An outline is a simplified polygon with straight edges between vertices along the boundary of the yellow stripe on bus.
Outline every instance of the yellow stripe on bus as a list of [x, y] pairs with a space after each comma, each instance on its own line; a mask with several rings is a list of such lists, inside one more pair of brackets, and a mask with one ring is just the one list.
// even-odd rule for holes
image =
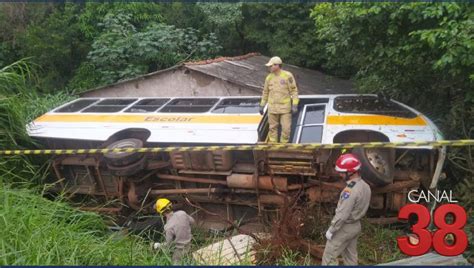
[[[140, 115], [122, 114], [108, 115], [86, 114], [46, 114], [36, 119], [35, 122], [51, 122], [74, 123], [88, 122], [93, 123], [97, 122], [110, 123], [197, 123], [226, 124], [259, 124], [261, 120], [261, 115], [218, 115], [214, 116], [206, 115]], [[329, 115], [327, 118], [327, 124], [332, 125], [413, 125], [422, 126], [427, 125], [424, 119], [419, 116], [412, 118], [406, 118], [378, 115]]]
[[405, 118], [388, 116], [378, 115], [328, 115], [326, 123], [332, 125], [404, 125], [423, 126], [428, 125], [422, 117], [418, 116], [414, 118]]
[[154, 123], [152, 122], [161, 123], [205, 123], [228, 124], [258, 124], [261, 120], [261, 115], [218, 115], [214, 116], [206, 115], [140, 115], [118, 114], [114, 115], [80, 114], [69, 115], [61, 114], [46, 114], [36, 119], [35, 122], [59, 122], [64, 123], [93, 122], [116, 123]]

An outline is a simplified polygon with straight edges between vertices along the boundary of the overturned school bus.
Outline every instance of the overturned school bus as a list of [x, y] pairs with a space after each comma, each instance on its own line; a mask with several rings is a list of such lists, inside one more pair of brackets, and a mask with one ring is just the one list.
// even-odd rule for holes
[[[277, 211], [287, 196], [298, 192], [301, 203], [315, 203], [336, 202], [340, 191], [345, 185], [334, 171], [334, 163], [342, 149], [277, 150], [254, 150], [183, 151], [148, 153], [126, 152], [111, 152], [103, 154], [69, 155], [57, 156], [53, 159], [54, 191], [94, 197], [103, 204], [113, 200], [119, 200], [120, 206], [98, 210], [120, 211], [131, 209], [152, 212], [151, 205], [157, 196], [164, 196], [184, 205], [198, 204], [230, 220], [253, 217], [268, 211]], [[81, 98], [61, 106], [36, 119], [28, 127], [29, 135], [39, 140], [48, 148], [62, 149], [87, 148], [129, 148], [174, 146], [249, 145], [266, 141], [268, 130], [267, 116], [259, 114], [259, 97], [194, 97], [190, 98]], [[440, 132], [430, 119], [404, 104], [375, 95], [300, 95], [299, 114], [293, 116], [291, 143], [322, 143], [434, 141], [442, 139]], [[416, 147], [378, 148], [354, 148], [350, 150], [359, 156], [363, 164], [362, 176], [373, 188], [371, 211], [384, 215], [398, 211], [407, 201], [407, 194], [411, 189], [436, 187], [445, 156], [444, 148], [438, 149], [428, 146]]]

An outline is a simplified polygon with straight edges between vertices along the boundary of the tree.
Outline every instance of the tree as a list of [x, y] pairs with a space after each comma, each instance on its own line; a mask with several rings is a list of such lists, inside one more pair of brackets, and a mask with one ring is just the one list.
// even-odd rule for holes
[[19, 58], [30, 57], [33, 62], [42, 68], [38, 74], [41, 91], [50, 92], [65, 88], [75, 73], [83, 73], [88, 70], [87, 66], [78, 71], [80, 64], [87, 60], [87, 55], [95, 38], [99, 35], [102, 29], [99, 24], [103, 21], [105, 14], [124, 11], [131, 15], [131, 23], [140, 30], [147, 27], [150, 22], [162, 22], [161, 5], [152, 3], [88, 3], [82, 4], [66, 3], [29, 4], [19, 3], [11, 3], [0, 6], [0, 63], [6, 64]]
[[196, 5], [205, 17], [204, 24], [200, 27], [205, 31], [215, 33], [223, 48], [223, 53], [227, 55], [237, 55], [247, 53], [247, 45], [243, 29], [244, 22], [243, 9], [244, 3], [197, 3]]
[[324, 46], [317, 38], [313, 20], [309, 17], [312, 5], [290, 4], [246, 4], [243, 8], [244, 23], [243, 30], [247, 46], [251, 50], [258, 51], [268, 55], [278, 55], [286, 62], [304, 67], [317, 68], [321, 65], [324, 59], [321, 52]]
[[[474, 5], [459, 3], [375, 3], [335, 4], [325, 3], [316, 5], [311, 14], [315, 22], [318, 40], [325, 44], [325, 56], [327, 60], [327, 66], [335, 71], [354, 75], [360, 92], [383, 92], [420, 110], [434, 120], [448, 139], [473, 139], [474, 132]], [[472, 146], [459, 149], [450, 149], [447, 169], [451, 187], [460, 181], [464, 182], [457, 187], [468, 207], [474, 209], [474, 203], [471, 198], [474, 185], [474, 163]]]
[[79, 15], [79, 26], [80, 30], [89, 40], [93, 41], [101, 33], [102, 29], [101, 25], [105, 16], [108, 14], [112, 14], [125, 13], [130, 15], [130, 23], [134, 25], [138, 29], [142, 29], [146, 27], [151, 23], [164, 22], [163, 15], [164, 8], [162, 4], [133, 2], [128, 3], [114, 2], [97, 3], [93, 2], [88, 2], [83, 7], [82, 11]]
[[20, 51], [22, 57], [31, 57], [32, 61], [41, 67], [39, 74], [41, 84], [40, 88], [44, 91], [53, 91], [64, 87], [67, 82], [72, 76], [73, 72], [86, 57], [89, 45], [84, 36], [79, 29], [78, 18], [81, 8], [77, 5], [71, 5], [67, 4], [63, 6], [55, 6], [55, 9], [42, 21], [38, 23], [29, 25], [25, 32], [18, 37], [21, 42]]
[[191, 28], [182, 29], [160, 23], [153, 23], [140, 31], [131, 22], [132, 16], [126, 13], [108, 13], [101, 25], [103, 29], [100, 35], [95, 39], [91, 50], [87, 56], [88, 60], [83, 65], [88, 71], [75, 78], [75, 82], [86, 78], [91, 84], [81, 85], [85, 88], [114, 82], [172, 66], [184, 60], [206, 58], [215, 56], [221, 48], [217, 43], [216, 37], [212, 34], [200, 39], [198, 31]]

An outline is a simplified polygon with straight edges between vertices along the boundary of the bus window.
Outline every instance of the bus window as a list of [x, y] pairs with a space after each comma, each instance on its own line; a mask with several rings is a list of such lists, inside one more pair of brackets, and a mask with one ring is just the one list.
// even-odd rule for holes
[[325, 106], [321, 106], [317, 105], [319, 106], [308, 106], [306, 107], [306, 111], [303, 123], [304, 125], [311, 124], [320, 124], [324, 123], [325, 111]]
[[259, 106], [260, 98], [241, 98], [235, 99], [231, 99], [225, 99], [221, 100], [217, 106], [213, 109], [212, 113], [237, 114], [259, 113]]
[[118, 112], [122, 110], [137, 100], [138, 99], [105, 99], [89, 107], [82, 111], [84, 113], [109, 113]]
[[300, 142], [301, 143], [321, 143], [322, 137], [323, 126], [319, 125], [315, 125], [317, 126], [303, 126], [301, 131]]
[[399, 117], [412, 118], [416, 117], [416, 114], [407, 109], [400, 105], [392, 101], [377, 97], [373, 96], [339, 96], [334, 99], [334, 109], [340, 112], [353, 113], [376, 114]]
[[97, 99], [79, 99], [63, 107], [56, 110], [55, 112], [58, 113], [68, 113], [77, 112], [99, 100]]
[[293, 138], [293, 142], [306, 143], [321, 143], [325, 119], [325, 114], [326, 104], [309, 104], [304, 106], [302, 116], [298, 117], [299, 121], [295, 130], [296, 134]]
[[202, 113], [207, 112], [217, 103], [219, 99], [209, 98], [182, 98], [178, 99], [174, 99], [164, 106], [160, 111], [164, 113]]
[[169, 98], [155, 98], [153, 99], [143, 99], [139, 101], [125, 111], [125, 112], [132, 113], [146, 113], [155, 112], [167, 102], [169, 101]]
[[324, 104], [329, 102], [329, 98], [301, 98], [299, 101], [299, 106], [302, 107], [305, 105], [310, 104]]

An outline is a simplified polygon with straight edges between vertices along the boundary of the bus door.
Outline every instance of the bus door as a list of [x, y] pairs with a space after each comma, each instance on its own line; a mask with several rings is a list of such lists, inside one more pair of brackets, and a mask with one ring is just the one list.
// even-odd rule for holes
[[293, 140], [294, 143], [321, 143], [322, 141], [324, 126], [326, 118], [326, 104], [308, 104], [303, 107], [302, 115], [298, 119]]

